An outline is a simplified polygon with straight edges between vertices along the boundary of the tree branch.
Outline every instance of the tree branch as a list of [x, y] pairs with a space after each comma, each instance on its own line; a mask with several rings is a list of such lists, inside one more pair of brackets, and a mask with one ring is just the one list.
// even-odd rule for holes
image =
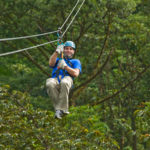
[[144, 73], [150, 68], [150, 65], [147, 66], [147, 67], [143, 69], [144, 70], [140, 72], [134, 79], [130, 81], [122, 87], [121, 88], [121, 89], [116, 92], [112, 95], [105, 98], [101, 100], [91, 104], [92, 106], [100, 104], [111, 99], [112, 98], [113, 98], [119, 94], [125, 89], [129, 86], [131, 85], [140, 78], [141, 78]]
[[103, 53], [107, 46], [108, 38], [110, 34], [110, 27], [112, 22], [111, 21], [111, 17], [109, 14], [108, 19], [108, 24], [106, 29], [106, 33], [103, 45], [97, 60], [96, 67], [97, 67], [100, 61], [100, 59]]
[[[111, 56], [114, 49], [112, 49], [106, 59], [102, 66], [99, 68], [98, 69], [96, 68], [94, 72], [93, 70], [93, 72], [89, 78], [90, 79], [88, 79], [83, 83], [82, 83], [72, 91], [71, 96], [72, 97], [75, 95], [79, 95], [80, 92], [86, 88], [87, 84], [88, 84], [94, 79], [95, 79], [96, 76], [102, 73], [102, 72], [109, 61]], [[74, 94], [72, 93], [77, 92]]]
[[[46, 33], [45, 29], [43, 28], [39, 21], [37, 21], [37, 25], [41, 32], [45, 32]], [[48, 35], [45, 35], [45, 36], [48, 42], [49, 40], [50, 42], [50, 37], [49, 39]], [[54, 49], [56, 49], [56, 47], [52, 42], [51, 44]]]
[[[49, 60], [49, 58], [45, 52], [43, 51], [41, 47], [37, 47], [37, 48], [46, 59]], [[34, 44], [38, 44], [35, 40], [28, 38], [27, 40]], [[13, 21], [14, 26], [17, 28], [18, 28], [18, 24], [17, 23]], [[8, 17], [10, 20], [13, 20], [11, 16], [9, 14]], [[22, 30], [22, 35], [25, 36], [28, 34], [25, 34]], [[45, 49], [44, 46], [43, 49]], [[14, 32], [14, 31], [13, 30], [13, 32]]]
[[[31, 55], [27, 52], [26, 51], [24, 52], [20, 53], [29, 59], [27, 60], [29, 60], [41, 70], [42, 72], [43, 73], [48, 76], [50, 75], [45, 71], [41, 65], [36, 62], [38, 61], [35, 61]], [[16, 49], [16, 46], [14, 46], [6, 41], [4, 41], [4, 44], [6, 44], [15, 49]]]
[[25, 51], [26, 52], [21, 53], [29, 59], [29, 60], [41, 70], [41, 72], [48, 76], [49, 76], [49, 73], [45, 71], [41, 65], [37, 63], [34, 59], [30, 54], [29, 52]]

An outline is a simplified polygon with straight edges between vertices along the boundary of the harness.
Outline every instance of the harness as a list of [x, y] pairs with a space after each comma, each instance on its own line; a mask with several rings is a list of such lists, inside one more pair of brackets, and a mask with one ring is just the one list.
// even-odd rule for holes
[[[63, 77], [67, 76], [66, 75], [66, 71], [64, 69], [58, 68], [55, 73], [56, 73], [56, 77], [57, 77], [59, 84], [62, 78], [60, 74], [59, 76], [60, 70], [63, 70]], [[58, 39], [57, 45], [59, 45], [63, 44], [62, 41], [62, 37], [61, 33], [62, 33], [60, 28], [59, 28], [57, 33]], [[67, 59], [65, 59], [70, 66], [73, 67], [73, 64]], [[61, 53], [61, 58], [59, 59], [63, 59], [64, 55], [63, 57], [63, 53]], [[72, 76], [68, 73], [70, 76], [70, 77], [74, 78]]]
[[[56, 73], [56, 77], [57, 77], [59, 84], [62, 78], [60, 74], [59, 76], [60, 70], [63, 70], [63, 77], [67, 76], [66, 75], [66, 73], [65, 69], [64, 69], [58, 68], [60, 69], [57, 69], [55, 73]], [[73, 64], [67, 59], [65, 59], [70, 66], [73, 67]], [[70, 76], [71, 77], [73, 78], [70, 74], [68, 73]]]

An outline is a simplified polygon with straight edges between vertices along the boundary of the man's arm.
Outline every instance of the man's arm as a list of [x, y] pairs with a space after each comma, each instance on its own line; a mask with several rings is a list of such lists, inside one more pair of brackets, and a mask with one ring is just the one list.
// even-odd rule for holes
[[59, 45], [58, 45], [56, 50], [52, 55], [49, 60], [49, 65], [50, 67], [54, 67], [56, 63], [56, 61], [58, 54], [61, 54], [63, 52], [64, 46], [65, 45], [61, 44]]
[[50, 67], [54, 67], [55, 65], [58, 54], [57, 52], [54, 52], [50, 58], [49, 61], [49, 65]]
[[78, 77], [80, 72], [80, 70], [78, 69], [74, 69], [68, 66], [65, 66], [64, 68], [70, 75], [74, 77]]

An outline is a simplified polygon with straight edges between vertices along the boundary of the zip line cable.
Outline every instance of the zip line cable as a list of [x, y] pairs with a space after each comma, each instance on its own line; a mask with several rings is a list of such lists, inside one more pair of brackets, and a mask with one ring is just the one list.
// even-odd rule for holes
[[0, 39], [0, 43], [2, 41], [8, 41], [12, 40], [25, 39], [35, 37], [46, 35], [47, 35], [58, 32], [58, 30], [50, 32], [34, 35], [28, 36], [16, 37], [12, 38], [8, 38]]
[[77, 6], [80, 0], [78, 0], [74, 7], [66, 19], [63, 24], [59, 29], [61, 30], [64, 26], [72, 14], [74, 10]]
[[[26, 36], [18, 37], [10, 38], [6, 38], [0, 39], [0, 42], [5, 41], [15, 40], [24, 39], [35, 37], [47, 35], [55, 33], [59, 31], [59, 30], [55, 30], [57, 31], [48, 32], [35, 35]], [[70, 13], [67, 18], [64, 22], [62, 26], [61, 25], [60, 30], [62, 29], [68, 20], [69, 18], [72, 14], [77, 5], [78, 5], [79, 1], [80, 0], [78, 0], [74, 7]]]
[[[0, 57], [3, 56], [9, 55], [21, 52], [31, 49], [43, 46], [54, 42], [59, 41], [59, 39], [55, 40], [41, 44], [34, 46], [22, 49], [13, 51], [12, 52], [8, 52], [0, 54]], [[86, 0], [83, 0], [83, 1], [76, 13], [69, 24], [64, 32], [61, 37], [62, 38], [65, 34], [73, 22], [75, 18], [79, 12], [85, 1]]]
[[8, 52], [0, 54], [0, 56], [4, 56], [13, 54], [25, 51], [31, 49], [43, 46], [57, 41], [59, 40], [54, 40], [49, 42], [48, 42], [34, 46], [22, 49], [10, 52]]
[[86, 0], [83, 0], [83, 1], [76, 13], [69, 24], [64, 32], [61, 37], [62, 38], [65, 34], [73, 22], [75, 18], [79, 12], [85, 1]]

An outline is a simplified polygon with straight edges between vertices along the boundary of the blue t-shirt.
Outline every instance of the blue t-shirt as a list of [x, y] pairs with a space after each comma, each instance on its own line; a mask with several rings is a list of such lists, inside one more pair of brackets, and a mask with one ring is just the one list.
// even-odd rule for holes
[[[80, 60], [76, 59], [66, 59], [68, 60], [64, 59], [67, 65], [72, 68], [75, 69], [79, 69], [80, 71], [81, 74], [82, 69], [81, 65]], [[56, 61], [55, 66], [51, 68], [53, 68], [52, 74], [52, 78], [58, 77], [56, 75], [56, 71], [58, 70], [57, 66], [58, 68], [58, 63], [60, 59], [61, 58], [57, 58]], [[60, 75], [61, 75], [63, 79], [64, 76], [63, 69], [60, 69], [59, 74]], [[70, 76], [70, 74], [65, 70], [64, 69], [65, 73], [65, 76]]]

